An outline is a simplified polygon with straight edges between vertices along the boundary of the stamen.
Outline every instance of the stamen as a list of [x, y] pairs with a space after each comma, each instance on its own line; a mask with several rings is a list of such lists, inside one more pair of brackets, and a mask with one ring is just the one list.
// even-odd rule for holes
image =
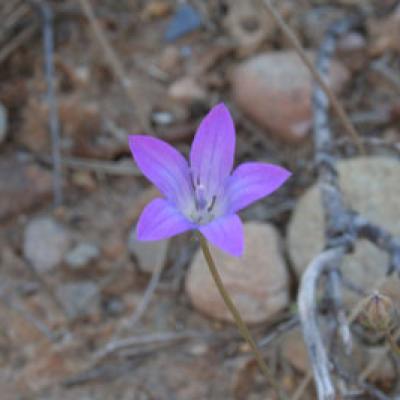
[[211, 212], [215, 204], [216, 200], [216, 195], [214, 195], [213, 194], [212, 199], [208, 207], [207, 208], [207, 212]]
[[200, 185], [195, 187], [195, 197], [196, 207], [200, 212], [200, 210], [204, 210], [207, 205], [206, 190], [204, 186]]
[[190, 171], [190, 181], [192, 185], [193, 190], [195, 191], [196, 185], [195, 186], [195, 181], [193, 171]]

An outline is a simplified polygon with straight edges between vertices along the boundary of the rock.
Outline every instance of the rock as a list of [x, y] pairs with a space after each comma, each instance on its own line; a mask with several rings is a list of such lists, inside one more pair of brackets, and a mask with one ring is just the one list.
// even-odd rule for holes
[[58, 59], [56, 63], [60, 76], [60, 91], [65, 92], [71, 92], [78, 89], [87, 90], [88, 86], [90, 82], [91, 74], [90, 68], [86, 65], [75, 65], [65, 60]]
[[77, 270], [85, 267], [99, 258], [100, 254], [99, 248], [95, 245], [91, 243], [80, 243], [67, 253], [64, 258], [66, 263], [71, 269], [75, 269]]
[[271, 39], [276, 29], [276, 24], [268, 12], [262, 8], [256, 7], [250, 2], [233, 2], [229, 8], [229, 12], [223, 22], [225, 27], [232, 37], [236, 45], [238, 57], [243, 57], [247, 56], [255, 52], [266, 39]]
[[193, 77], [188, 76], [179, 79], [172, 83], [168, 90], [168, 94], [171, 99], [180, 102], [189, 104], [194, 101], [204, 101], [206, 97], [206, 91], [200, 85]]
[[377, 359], [381, 359], [383, 357], [382, 361], [368, 376], [368, 381], [376, 383], [381, 383], [396, 382], [398, 379], [397, 368], [395, 362], [393, 358], [388, 356], [385, 346], [372, 346], [367, 348], [367, 354], [369, 363], [364, 364], [364, 366], [367, 365]]
[[8, 132], [8, 113], [6, 108], [0, 103], [0, 144], [2, 144], [5, 140]]
[[[306, 373], [310, 370], [310, 366], [308, 354], [304, 341], [304, 339], [299, 329], [297, 329], [285, 334], [282, 344], [282, 352], [285, 359], [299, 372]], [[369, 348], [364, 346], [353, 336], [351, 355], [346, 354], [345, 348], [342, 346], [335, 348], [335, 357], [346, 370], [351, 371], [360, 371], [367, 365], [370, 360], [369, 353]], [[329, 337], [329, 322], [326, 317], [321, 319], [320, 326], [323, 339]]]
[[200, 14], [189, 4], [181, 4], [178, 8], [175, 13], [172, 17], [169, 23], [166, 31], [164, 36], [167, 42], [172, 42], [187, 34], [196, 30], [200, 28], [203, 22]]
[[32, 209], [37, 206], [41, 206], [45, 205], [47, 200], [51, 198], [52, 188], [52, 181], [51, 174], [45, 170], [33, 164], [21, 163], [14, 159], [7, 157], [1, 157], [0, 162], [0, 222]]
[[59, 224], [49, 217], [40, 217], [29, 222], [25, 229], [24, 236], [23, 252], [25, 257], [39, 273], [44, 273], [52, 270], [60, 264], [68, 248], [70, 241], [70, 237], [67, 231]]
[[[241, 110], [263, 128], [268, 129], [270, 133], [290, 142], [298, 142], [306, 137], [312, 124], [312, 108], [311, 104], [312, 84], [311, 74], [295, 51], [277, 51], [258, 55], [240, 64], [234, 69], [231, 79], [234, 98]], [[337, 92], [341, 89], [349, 78], [349, 73], [339, 62], [333, 61], [329, 82], [333, 90]]]
[[307, 351], [302, 334], [299, 330], [294, 330], [287, 334], [286, 334], [282, 345], [282, 349], [283, 355], [292, 365], [297, 370], [301, 372], [307, 372], [309, 369], [309, 361]]
[[175, 118], [173, 114], [167, 111], [156, 111], [152, 113], [151, 118], [152, 122], [156, 125], [163, 126], [171, 125], [175, 122]]
[[75, 172], [71, 174], [71, 180], [73, 184], [82, 189], [89, 192], [93, 192], [97, 187], [96, 181], [92, 173], [88, 171], [75, 171]]
[[174, 75], [180, 70], [182, 60], [180, 52], [178, 47], [171, 45], [165, 47], [162, 51], [160, 55], [159, 66], [163, 71], [169, 74]]
[[57, 296], [63, 305], [68, 314], [71, 318], [75, 318], [79, 316], [83, 316], [87, 315], [92, 311], [99, 308], [100, 302], [100, 295], [96, 284], [90, 281], [82, 281], [78, 282], [64, 284], [58, 287], [56, 291]]
[[361, 33], [357, 32], [350, 32], [345, 35], [338, 41], [337, 48], [337, 53], [344, 65], [352, 71], [357, 71], [364, 67], [365, 63], [368, 61], [367, 42], [365, 37]]
[[126, 306], [120, 298], [116, 297], [110, 297], [112, 298], [105, 299], [102, 303], [102, 309], [103, 311], [106, 315], [114, 317], [119, 316], [126, 310]]
[[126, 250], [126, 246], [125, 243], [126, 239], [125, 236], [122, 238], [115, 235], [111, 235], [113, 236], [107, 240], [102, 247], [102, 253], [105, 258], [110, 261], [114, 261], [120, 258], [121, 254], [125, 254]]
[[153, 0], [146, 3], [141, 13], [141, 17], [145, 20], [154, 19], [162, 17], [170, 13], [171, 9], [171, 4], [163, 0]]
[[[338, 162], [338, 168], [340, 179], [340, 186], [343, 192], [345, 203], [353, 209], [371, 221], [380, 225], [395, 235], [400, 235], [399, 217], [400, 213], [400, 165], [397, 160], [383, 157], [361, 157]], [[314, 185], [302, 196], [298, 202], [288, 228], [288, 242], [289, 254], [294, 266], [296, 273], [300, 276], [314, 256], [318, 254], [324, 246], [324, 227], [322, 209], [318, 187]], [[388, 261], [387, 255], [365, 240], [361, 240], [356, 244], [354, 253], [346, 257], [342, 270], [346, 277], [365, 290], [371, 290], [384, 277]], [[400, 280], [394, 276], [381, 292], [389, 296], [396, 301], [400, 301]], [[344, 292], [346, 303], [352, 303], [355, 299], [351, 293]]]
[[[288, 289], [289, 279], [285, 264], [279, 248], [280, 244], [279, 236], [274, 227], [268, 224], [256, 223], [247, 223], [245, 227], [245, 254], [239, 258], [230, 257], [215, 248], [211, 249], [218, 269], [225, 285], [246, 323], [259, 323], [267, 321], [288, 305], [289, 299]], [[232, 318], [221, 297], [210, 274], [203, 255], [199, 249], [192, 262], [186, 281], [186, 290], [195, 308], [213, 318], [225, 321], [232, 321]]]
[[154, 242], [146, 242], [138, 241], [135, 236], [135, 229], [132, 229], [130, 234], [128, 246], [129, 248], [130, 254], [134, 256], [137, 261], [139, 269], [143, 272], [150, 273], [160, 268], [165, 265], [168, 247], [169, 247], [169, 240], [162, 240]]

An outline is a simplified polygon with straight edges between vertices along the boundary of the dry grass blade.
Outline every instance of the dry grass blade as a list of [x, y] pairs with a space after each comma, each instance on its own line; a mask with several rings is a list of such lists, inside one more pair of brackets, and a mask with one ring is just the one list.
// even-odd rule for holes
[[13, 52], [28, 41], [36, 32], [38, 28], [38, 24], [32, 24], [20, 32], [9, 41], [7, 45], [3, 47], [0, 51], [0, 64], [6, 60]]
[[355, 143], [361, 154], [366, 154], [364, 146], [359, 135], [347, 115], [343, 107], [333, 92], [323, 79], [305, 52], [299, 40], [277, 11], [270, 0], [263, 0], [266, 7], [271, 15], [277, 23], [291, 43], [300, 57], [307, 67], [315, 80], [325, 93], [329, 99], [343, 126]]
[[145, 102], [137, 101], [139, 97], [139, 89], [138, 84], [134, 85], [132, 80], [129, 79], [127, 73], [124, 68], [122, 63], [110, 44], [97, 19], [89, 0], [79, 0], [80, 5], [92, 28], [95, 37], [103, 51], [105, 59], [109, 64], [111, 68], [125, 90], [130, 100], [135, 108], [135, 112], [144, 131], [150, 133], [152, 130], [147, 117], [148, 111]]

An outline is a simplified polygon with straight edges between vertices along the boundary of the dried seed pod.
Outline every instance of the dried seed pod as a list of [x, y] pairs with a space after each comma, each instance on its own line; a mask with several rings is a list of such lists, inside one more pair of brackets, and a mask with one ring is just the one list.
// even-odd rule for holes
[[394, 305], [390, 297], [383, 295], [378, 292], [376, 292], [367, 298], [362, 311], [361, 316], [361, 321], [367, 328], [372, 329], [378, 332], [387, 332], [392, 328], [395, 321], [396, 314], [396, 310]]

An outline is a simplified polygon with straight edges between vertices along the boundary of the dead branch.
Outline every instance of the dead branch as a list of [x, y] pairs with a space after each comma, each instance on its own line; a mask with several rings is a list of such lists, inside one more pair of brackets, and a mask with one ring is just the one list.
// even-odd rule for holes
[[139, 346], [140, 347], [163, 343], [171, 343], [197, 338], [208, 337], [211, 333], [204, 333], [196, 331], [188, 331], [184, 332], [168, 332], [129, 337], [124, 339], [120, 339], [108, 342], [106, 346], [95, 353], [93, 358], [95, 363], [96, 363], [110, 355], [125, 349]]
[[[326, 274], [328, 279], [326, 287], [326, 291], [331, 302], [331, 310], [345, 346], [349, 348], [351, 341], [349, 325], [342, 307], [340, 284], [338, 270], [345, 254], [351, 251], [356, 240], [360, 238], [367, 239], [388, 253], [392, 259], [387, 272], [400, 271], [400, 242], [382, 228], [367, 221], [352, 211], [345, 207], [338, 183], [338, 173], [336, 167], [336, 162], [332, 155], [333, 146], [332, 139], [328, 118], [328, 113], [331, 97], [324, 87], [321, 82], [327, 75], [338, 37], [349, 30], [357, 19], [350, 17], [334, 23], [328, 30], [317, 57], [316, 68], [318, 74], [312, 73], [317, 82], [313, 95], [314, 129], [315, 161], [318, 174], [325, 220], [326, 232], [325, 250], [317, 256], [308, 266], [302, 277], [298, 298], [299, 310], [303, 333], [314, 375], [314, 379], [317, 387], [318, 399], [323, 400], [331, 400], [335, 398], [336, 392], [331, 375], [332, 367], [326, 345], [323, 341], [318, 322], [318, 314], [316, 293], [318, 282], [322, 274]], [[282, 20], [276, 17], [276, 12], [269, 1], [265, 1], [277, 21], [283, 24], [282, 28], [294, 44], [297, 50], [304, 56], [304, 52], [297, 39]], [[363, 384], [362, 387], [371, 394], [371, 389]], [[352, 382], [360, 386], [360, 380]], [[305, 62], [308, 66], [308, 58]]]
[[298, 326], [300, 322], [298, 317], [299, 316], [295, 315], [290, 318], [278, 324], [270, 333], [259, 340], [258, 339], [257, 346], [260, 347], [265, 347], [269, 346], [271, 342], [280, 337], [284, 334], [294, 329]]
[[389, 265], [387, 273], [389, 275], [396, 271], [400, 274], [400, 240], [397, 238], [395, 238], [384, 229], [383, 228], [368, 221], [360, 215], [356, 215], [354, 219], [354, 223], [359, 237], [366, 239], [373, 243], [378, 247], [389, 254], [390, 258]]
[[317, 284], [322, 274], [333, 268], [337, 268], [341, 262], [346, 250], [342, 246], [336, 248], [327, 250], [317, 256], [310, 264], [303, 275], [299, 291], [298, 303], [300, 319], [302, 323], [303, 336], [309, 352], [309, 356], [315, 379], [318, 393], [323, 396], [322, 399], [331, 400], [335, 399], [335, 389], [330, 374], [330, 369], [327, 351], [326, 351], [318, 325], [318, 317], [316, 301], [317, 293]]
[[131, 317], [128, 323], [130, 329], [132, 329], [142, 317], [144, 314], [154, 294], [161, 277], [162, 272], [164, 268], [164, 264], [161, 262], [153, 272], [150, 280], [147, 286], [143, 296], [139, 305]]
[[334, 362], [334, 367], [336, 372], [340, 378], [344, 380], [346, 383], [353, 384], [356, 382], [357, 386], [365, 393], [369, 394], [378, 400], [390, 400], [390, 398], [383, 393], [372, 385], [368, 383], [363, 380], [359, 379], [355, 376], [353, 376], [343, 369], [342, 369], [338, 363]]

